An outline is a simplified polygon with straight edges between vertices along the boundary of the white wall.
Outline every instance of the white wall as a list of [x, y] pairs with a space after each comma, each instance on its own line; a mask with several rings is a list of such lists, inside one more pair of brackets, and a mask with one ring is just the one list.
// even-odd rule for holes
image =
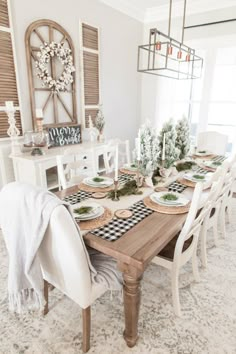
[[26, 60], [24, 40], [25, 32], [29, 24], [38, 19], [50, 19], [56, 21], [68, 31], [72, 38], [75, 47], [77, 86], [78, 115], [80, 120], [80, 81], [78, 76], [79, 72], [79, 20], [81, 20], [101, 28], [101, 87], [103, 108], [106, 121], [105, 134], [108, 137], [117, 137], [134, 139], [138, 127], [140, 116], [140, 76], [137, 72], [137, 46], [141, 42], [143, 25], [139, 22], [103, 4], [98, 0], [70, 0], [64, 1], [60, 0], [11, 0], [17, 56], [17, 60], [19, 69], [20, 85], [20, 89], [22, 97], [23, 115], [25, 130], [31, 129], [32, 125], [31, 120], [29, 95], [26, 66]]
[[[143, 122], [147, 115], [157, 129], [160, 129], [164, 121], [170, 117], [171, 111], [171, 97], [169, 97], [168, 93], [174, 80], [173, 80], [152, 75], [142, 74], [142, 86], [141, 109], [141, 118]], [[221, 47], [229, 45], [235, 45], [236, 41], [236, 21], [229, 23], [196, 28], [185, 30], [185, 43], [195, 47], [195, 49], [212, 47], [213, 48]], [[191, 16], [186, 15], [186, 26], [224, 20], [234, 18], [236, 18], [236, 5], [235, 7], [208, 12], [200, 14], [191, 15]], [[143, 34], [143, 44], [148, 44], [148, 37], [150, 28], [157, 28], [162, 32], [167, 33], [167, 21], [162, 22], [158, 22], [145, 24]], [[182, 26], [182, 18], [173, 18], [172, 23], [171, 36], [180, 41]]]

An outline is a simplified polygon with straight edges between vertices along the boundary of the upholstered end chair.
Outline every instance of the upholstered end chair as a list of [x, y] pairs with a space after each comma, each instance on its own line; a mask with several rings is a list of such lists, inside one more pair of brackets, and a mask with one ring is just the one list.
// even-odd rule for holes
[[47, 301], [44, 313], [48, 313], [48, 282], [78, 304], [82, 308], [83, 326], [83, 351], [86, 352], [90, 349], [90, 324], [91, 320], [90, 309], [91, 304], [108, 290], [121, 290], [122, 286], [122, 275], [117, 271], [115, 261], [110, 257], [100, 253], [94, 250], [90, 250], [90, 258], [79, 231], [66, 207], [61, 205], [55, 208], [51, 216], [49, 225], [39, 250], [40, 261], [45, 282], [45, 297]]

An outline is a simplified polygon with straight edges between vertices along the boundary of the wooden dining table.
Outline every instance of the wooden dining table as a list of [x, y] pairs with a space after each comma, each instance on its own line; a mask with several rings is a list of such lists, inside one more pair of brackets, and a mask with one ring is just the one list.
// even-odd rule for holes
[[[117, 262], [117, 267], [123, 274], [123, 280], [124, 308], [125, 320], [124, 339], [129, 347], [135, 346], [138, 338], [138, 328], [139, 312], [141, 297], [141, 292], [140, 287], [143, 274], [152, 260], [174, 237], [181, 229], [187, 217], [187, 213], [176, 215], [163, 214], [154, 212], [129, 230], [118, 239], [113, 242], [108, 241], [96, 236], [89, 232], [83, 236], [86, 245], [114, 258]], [[63, 198], [78, 192], [78, 185], [56, 193], [58, 197]], [[193, 188], [188, 188], [182, 193], [190, 197], [193, 193]], [[119, 209], [119, 202], [117, 202], [117, 209]]]

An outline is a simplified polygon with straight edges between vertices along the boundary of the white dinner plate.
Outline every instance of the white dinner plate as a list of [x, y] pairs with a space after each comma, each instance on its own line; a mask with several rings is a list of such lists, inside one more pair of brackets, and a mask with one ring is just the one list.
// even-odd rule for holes
[[131, 171], [137, 171], [137, 167], [132, 167], [132, 164], [126, 164], [122, 167], [125, 169]]
[[[87, 220], [91, 220], [103, 215], [104, 211], [104, 209], [100, 204], [92, 202], [83, 202], [77, 204], [72, 207], [73, 209], [73, 213], [74, 217], [82, 221], [82, 220], [86, 221]], [[84, 206], [92, 207], [92, 209], [89, 213], [80, 215], [74, 212], [74, 209], [77, 209], [81, 207], [86, 207]]]
[[[208, 179], [209, 178], [208, 174], [203, 174], [195, 172], [196, 173], [188, 173], [183, 176], [184, 179], [194, 182], [206, 182]], [[195, 175], [198, 175], [203, 177], [202, 179], [194, 178]]]
[[217, 161], [215, 162], [216, 164], [214, 164], [214, 161], [204, 161], [203, 164], [204, 166], [214, 169], [216, 169], [222, 165], [222, 162], [218, 162], [219, 163], [221, 164], [217, 164]]
[[114, 184], [113, 179], [112, 179], [108, 177], [100, 177], [104, 180], [100, 182], [93, 181], [95, 180], [93, 179], [97, 177], [86, 177], [83, 181], [83, 183], [89, 186], [94, 187], [101, 188], [105, 188], [110, 186]]
[[201, 152], [201, 150], [200, 151], [198, 151], [194, 154], [197, 156], [203, 156], [201, 157], [212, 155], [212, 152], [206, 150], [202, 150], [203, 151], [205, 152]]
[[[175, 192], [171, 192], [165, 191], [162, 192], [156, 192], [150, 195], [150, 199], [155, 203], [162, 205], [169, 206], [184, 206], [188, 204], [190, 200], [180, 194]], [[176, 195], [179, 198], [175, 201], [166, 201], [162, 198], [165, 194], [169, 194], [168, 193]]]

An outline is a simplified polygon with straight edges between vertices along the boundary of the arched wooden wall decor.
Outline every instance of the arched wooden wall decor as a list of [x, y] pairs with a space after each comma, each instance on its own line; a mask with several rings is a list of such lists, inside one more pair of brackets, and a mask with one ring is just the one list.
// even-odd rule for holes
[[[36, 75], [37, 70], [35, 64], [38, 59], [37, 54], [40, 50], [40, 46], [46, 43], [56, 42], [57, 43], [64, 43], [64, 48], [70, 48], [73, 61], [73, 65], [75, 65], [74, 48], [71, 37], [64, 28], [55, 22], [50, 20], [43, 19], [33, 22], [27, 29], [25, 36], [25, 40], [27, 63], [28, 77], [30, 96], [32, 117], [34, 129], [36, 126], [36, 108], [43, 110], [44, 120], [44, 127], [54, 127], [66, 125], [75, 125], [77, 122], [77, 117], [75, 83], [75, 72], [72, 73], [73, 77], [73, 83], [69, 84], [66, 92], [53, 92], [49, 87], [42, 87], [42, 82]], [[57, 57], [53, 57], [48, 64], [49, 75], [51, 75], [53, 79], [57, 79], [61, 74], [63, 70], [63, 66], [62, 65]]]

